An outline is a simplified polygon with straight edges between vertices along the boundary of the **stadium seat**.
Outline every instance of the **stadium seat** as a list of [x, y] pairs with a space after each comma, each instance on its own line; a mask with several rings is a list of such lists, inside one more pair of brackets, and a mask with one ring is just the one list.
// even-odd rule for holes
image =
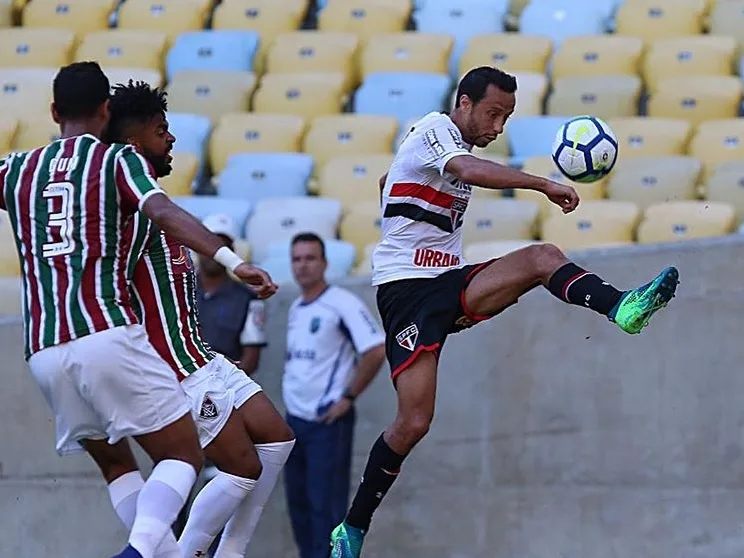
[[339, 200], [346, 209], [352, 206], [357, 202], [364, 201], [376, 202], [379, 207], [379, 178], [389, 171], [393, 156], [389, 154], [379, 154], [377, 155], [343, 155], [332, 158], [320, 169], [318, 193], [322, 196]]
[[640, 97], [642, 86], [640, 78], [636, 76], [590, 76], [561, 78], [553, 83], [553, 92], [549, 98], [546, 112], [551, 115], [566, 115], [589, 114], [605, 119], [634, 116], [638, 114]]
[[22, 285], [21, 281], [15, 276], [10, 276], [6, 277], [0, 277], [0, 315], [9, 316], [14, 316], [18, 317], [22, 315], [22, 293], [21, 289]]
[[335, 238], [337, 229], [341, 214], [341, 204], [336, 200], [320, 198], [302, 197], [286, 198], [265, 199], [258, 203], [246, 227], [246, 236], [253, 248], [253, 256], [255, 261], [263, 261], [268, 251], [268, 246], [273, 242], [290, 241], [294, 235], [303, 232], [314, 232], [322, 238]]
[[406, 32], [396, 34], [382, 35], [371, 38], [366, 44], [360, 55], [360, 71], [363, 78], [372, 73], [381, 72], [412, 72], [442, 74], [446, 74], [453, 45], [453, 40], [451, 36], [444, 34], [432, 34], [420, 32]]
[[19, 124], [15, 136], [13, 144], [13, 149], [17, 151], [28, 151], [47, 144], [59, 138], [61, 132], [58, 124], [55, 123], [49, 113], [41, 113], [34, 115], [30, 115], [19, 120]]
[[109, 23], [109, 16], [111, 12], [111, 3], [99, 0], [39, 0], [28, 3], [23, 11], [22, 16], [23, 27], [58, 28], [74, 31], [79, 41], [85, 34], [95, 31], [106, 29]]
[[340, 73], [318, 73], [265, 74], [261, 79], [253, 100], [253, 109], [257, 113], [288, 114], [310, 119], [319, 116], [341, 113], [344, 102], [344, 96], [345, 76]]
[[542, 240], [556, 245], [565, 251], [582, 249], [616, 243], [631, 243], [634, 238], [634, 230], [640, 216], [640, 210], [634, 203], [615, 201], [600, 200], [582, 202], [574, 212], [565, 215], [561, 214], [553, 214], [542, 223]]
[[14, 11], [12, 3], [7, 2], [5, 3], [0, 3], [0, 28], [6, 29], [11, 27], [14, 22]]
[[567, 118], [559, 116], [526, 116], [512, 119], [507, 126], [511, 153], [515, 158], [523, 159], [528, 157], [550, 155], [552, 151], [552, 145], [558, 130]]
[[463, 75], [473, 68], [485, 65], [495, 66], [504, 71], [512, 73], [545, 73], [552, 49], [552, 43], [549, 37], [512, 33], [478, 35], [471, 38], [459, 62], [459, 74]]
[[115, 29], [90, 33], [85, 36], [76, 53], [76, 60], [80, 61], [89, 60], [96, 60], [104, 67], [139, 67], [162, 71], [166, 42], [166, 37], [165, 33], [146, 31]]
[[13, 149], [13, 144], [19, 125], [18, 120], [11, 116], [0, 116], [0, 156], [3, 156], [8, 153]]
[[465, 246], [463, 252], [465, 261], [469, 264], [476, 264], [500, 258], [510, 253], [537, 243], [537, 241], [531, 240], [498, 240], [500, 241], [482, 242], [476, 242]]
[[373, 36], [400, 32], [405, 29], [409, 17], [408, 8], [404, 3], [381, 3], [374, 0], [330, 0], [326, 8], [321, 11], [318, 18], [318, 31], [346, 32], [355, 33], [364, 42]]
[[502, 199], [481, 199], [469, 205], [463, 224], [463, 243], [487, 242], [501, 240], [529, 240], [535, 237], [539, 211], [539, 206], [536, 202], [504, 198]]
[[119, 9], [118, 28], [123, 29], [133, 29], [163, 32], [167, 35], [169, 44], [172, 44], [179, 35], [186, 32], [199, 30], [203, 28], [206, 15], [203, 10], [202, 0], [126, 0]]
[[565, 0], [531, 0], [529, 3], [541, 9], [559, 8], [563, 7], [567, 4], [572, 4], [578, 7], [591, 9], [599, 12], [600, 17], [605, 21], [610, 21], [614, 15], [618, 5], [622, 0], [573, 0], [569, 1]]
[[651, 98], [648, 108], [648, 116], [685, 119], [693, 124], [698, 124], [702, 121], [721, 118], [733, 118], [738, 115], [744, 84], [737, 77], [707, 76], [698, 77], [697, 76], [666, 78], [659, 82], [656, 92]]
[[[324, 238], [326, 260], [328, 264], [326, 272], [326, 278], [331, 280], [343, 278], [349, 275], [356, 259], [356, 248], [351, 244], [340, 240]], [[273, 280], [277, 282], [277, 277], [286, 282], [292, 279], [291, 266], [291, 245], [289, 241], [282, 241], [269, 243], [267, 254], [263, 260], [255, 262], [266, 269], [271, 275]]]
[[705, 185], [706, 199], [715, 202], [722, 202], [731, 204], [735, 209], [738, 224], [744, 222], [744, 160], [720, 164]]
[[191, 196], [176, 196], [172, 198], [175, 203], [198, 219], [203, 220], [207, 217], [214, 214], [226, 214], [232, 219], [239, 235], [244, 236], [244, 230], [253, 209], [250, 203], [246, 200], [222, 198], [222, 197], [207, 195], [193, 195]]
[[647, 208], [643, 219], [638, 227], [638, 242], [643, 244], [672, 242], [700, 238], [723, 236], [732, 233], [736, 222], [736, 214], [735, 209], [731, 204], [718, 202], [704, 201], [678, 201], [653, 205]]
[[16, 244], [11, 224], [7, 212], [0, 212], [0, 277], [11, 277], [20, 275], [20, 266], [16, 249]]
[[369, 276], [372, 272], [372, 259], [373, 253], [377, 245], [377, 241], [369, 244], [364, 247], [364, 252], [361, 261], [357, 263], [357, 264], [353, 270], [353, 275], [358, 276]]
[[193, 183], [196, 178], [199, 167], [199, 159], [195, 154], [184, 151], [173, 151], [172, 171], [169, 175], [159, 180], [160, 186], [171, 196], [188, 196], [192, 194], [193, 188]]
[[256, 76], [250, 72], [234, 71], [209, 71], [184, 71], [176, 73], [167, 87], [169, 109], [178, 112], [197, 114], [208, 116], [214, 123], [222, 116], [229, 113], [242, 112], [248, 112], [251, 97], [256, 85]]
[[656, 203], [662, 202], [694, 199], [696, 197], [698, 180], [702, 169], [701, 163], [695, 158], [683, 156], [670, 156], [666, 157], [644, 157], [631, 159], [627, 161], [620, 159], [607, 184], [607, 192], [610, 199], [621, 201], [631, 201], [643, 209]]
[[103, 71], [108, 78], [112, 86], [118, 84], [126, 84], [131, 80], [135, 82], [142, 81], [147, 83], [154, 87], [162, 87], [163, 83], [163, 77], [161, 71], [145, 68], [137, 68], [119, 67], [115, 66], [110, 68], [104, 67]]
[[449, 67], [449, 72], [452, 77], [458, 75], [461, 57], [466, 50], [470, 39], [478, 35], [500, 33], [504, 30], [503, 19], [507, 9], [506, 2], [501, 1], [475, 0], [468, 2], [463, 2], [459, 0], [437, 0], [428, 3], [414, 14], [417, 31], [427, 33], [441, 33], [453, 35], [455, 41]]
[[600, 35], [605, 32], [606, 14], [598, 2], [572, 2], [546, 3], [541, 6], [539, 2], [527, 4], [520, 17], [520, 32], [529, 35], [543, 35], [551, 38], [555, 49], [559, 49], [563, 41], [573, 36]]
[[343, 155], [370, 154], [390, 154], [398, 126], [397, 121], [394, 117], [351, 114], [339, 114], [341, 115], [318, 117], [313, 120], [310, 128], [304, 138], [302, 150], [314, 156], [316, 173], [333, 157]]
[[350, 243], [356, 247], [357, 255], [357, 263], [363, 259], [363, 252], [365, 247], [370, 244], [379, 242], [381, 233], [381, 212], [379, 201], [374, 202], [370, 201], [360, 201], [347, 209], [340, 224], [339, 231], [341, 239]]
[[660, 39], [651, 43], [644, 59], [643, 75], [647, 89], [653, 94], [660, 80], [668, 77], [709, 75], [714, 76], [731, 76], [737, 44], [733, 37], [703, 35]]
[[608, 75], [638, 75], [640, 68], [640, 63], [643, 52], [643, 42], [640, 38], [611, 35], [596, 35], [570, 37], [564, 40], [560, 47], [552, 58], [551, 69], [553, 80], [569, 77]]
[[207, 147], [207, 142], [210, 132], [212, 126], [210, 120], [205, 116], [183, 113], [179, 113], [174, 111], [167, 114], [170, 132], [177, 138], [173, 148], [173, 152], [184, 152], [193, 154], [199, 159], [201, 167], [205, 158]]
[[718, 36], [725, 36], [734, 37], [738, 43], [738, 51], [740, 55], [744, 55], [744, 0], [726, 0], [715, 3], [709, 17], [709, 31], [711, 35]]
[[37, 116], [41, 114], [48, 116], [52, 99], [52, 83], [58, 68], [0, 68], [0, 114], [21, 118]]
[[252, 31], [232, 30], [208, 30], [182, 33], [175, 40], [166, 57], [166, 64], [167, 76], [170, 81], [176, 73], [183, 71], [239, 71], [250, 72], [253, 68], [253, 60], [258, 48], [258, 35]]
[[359, 42], [357, 36], [352, 33], [342, 33], [307, 31], [298, 31], [278, 35], [268, 51], [266, 62], [266, 70], [271, 73], [309, 73], [313, 72], [340, 73], [345, 76], [344, 85], [344, 91], [349, 92], [358, 82], [355, 59]]
[[0, 33], [0, 67], [58, 67], [68, 64], [71, 60], [75, 35], [72, 31], [64, 29], [15, 28], [3, 29]]
[[300, 117], [289, 115], [234, 113], [223, 116], [219, 121], [212, 134], [209, 145], [209, 155], [213, 172], [218, 175], [226, 166], [230, 156], [237, 153], [248, 152], [300, 152], [302, 135], [305, 128], [305, 121]]
[[733, 119], [705, 121], [698, 126], [689, 146], [689, 154], [703, 162], [704, 166], [703, 181], [707, 180], [715, 171], [719, 164], [731, 161], [744, 161], [744, 118], [737, 118]]
[[376, 73], [368, 75], [356, 93], [354, 101], [354, 109], [356, 113], [389, 116], [394, 116], [398, 121], [403, 130], [410, 120], [419, 118], [432, 111], [440, 111], [445, 105], [450, 86], [450, 78], [443, 74], [395, 73]]
[[696, 35], [702, 33], [703, 25], [702, 3], [698, 0], [634, 0], [625, 2], [620, 5], [615, 18], [617, 34], [638, 37], [648, 42], [664, 37], [676, 37], [688, 35]]
[[312, 173], [313, 160], [310, 155], [298, 153], [245, 153], [231, 156], [225, 168], [216, 179], [218, 196], [227, 198], [248, 200], [254, 206], [260, 201], [267, 198], [292, 197], [304, 196], [307, 192], [307, 184]]
[[647, 117], [609, 119], [608, 123], [616, 135], [618, 143], [618, 152], [622, 159], [634, 157], [677, 155], [684, 154], [692, 129], [691, 124], [685, 120]]

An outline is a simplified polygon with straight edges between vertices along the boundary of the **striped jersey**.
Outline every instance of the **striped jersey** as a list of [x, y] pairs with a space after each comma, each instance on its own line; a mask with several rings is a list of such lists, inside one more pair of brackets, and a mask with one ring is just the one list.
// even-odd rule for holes
[[145, 249], [141, 257], [130, 262], [133, 272], [132, 293], [133, 307], [141, 323], [145, 325], [149, 340], [158, 353], [172, 368], [181, 381], [215, 358], [215, 354], [203, 339], [197, 315], [195, 273], [189, 250], [162, 232], [141, 212], [132, 219], [132, 235], [136, 242], [145, 243]]
[[32, 151], [10, 154], [0, 164], [0, 208], [7, 210], [21, 265], [26, 357], [46, 348], [114, 327], [138, 323], [132, 308], [128, 287], [128, 262], [144, 248], [125, 232], [128, 222], [150, 196], [162, 192], [153, 178], [150, 166], [132, 147], [121, 144], [106, 145], [90, 134], [55, 141]]
[[462, 254], [462, 228], [464, 216], [473, 188], [444, 170], [447, 162], [457, 156], [470, 154], [472, 146], [465, 144], [458, 128], [445, 113], [430, 113], [414, 124], [401, 144], [388, 173], [382, 199], [382, 237], [373, 254], [373, 286], [402, 279], [435, 277], [448, 270], [464, 265]]

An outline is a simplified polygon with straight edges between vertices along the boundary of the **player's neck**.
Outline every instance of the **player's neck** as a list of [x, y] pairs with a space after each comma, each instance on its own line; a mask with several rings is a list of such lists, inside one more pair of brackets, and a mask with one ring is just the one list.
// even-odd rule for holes
[[449, 115], [449, 117], [456, 126], [460, 132], [464, 140], [464, 135], [463, 116], [459, 108], [455, 108]]
[[89, 134], [99, 138], [101, 134], [100, 127], [91, 121], [85, 120], [80, 121], [68, 121], [61, 124], [61, 138], [67, 138]]
[[312, 286], [306, 288], [302, 288], [302, 298], [305, 303], [311, 302], [318, 298], [328, 287], [328, 285], [325, 280], [324, 280]]

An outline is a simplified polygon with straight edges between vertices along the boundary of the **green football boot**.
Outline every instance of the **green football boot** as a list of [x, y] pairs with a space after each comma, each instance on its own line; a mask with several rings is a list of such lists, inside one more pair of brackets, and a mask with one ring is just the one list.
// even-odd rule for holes
[[331, 553], [330, 558], [359, 558], [360, 556], [365, 533], [363, 530], [349, 526], [344, 522], [335, 528], [331, 536]]
[[608, 315], [609, 319], [614, 322], [624, 331], [630, 334], [638, 334], [648, 323], [650, 319], [656, 312], [665, 307], [674, 296], [679, 282], [679, 271], [673, 267], [667, 267], [654, 280], [647, 284], [624, 293], [622, 297]]

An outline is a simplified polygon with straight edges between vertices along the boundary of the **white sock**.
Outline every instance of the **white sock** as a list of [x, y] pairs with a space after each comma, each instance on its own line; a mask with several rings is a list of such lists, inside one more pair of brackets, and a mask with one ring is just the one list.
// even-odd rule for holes
[[296, 441], [292, 441], [256, 445], [255, 447], [262, 464], [263, 470], [254, 490], [241, 504], [227, 523], [214, 558], [243, 558], [265, 506], [273, 490], [294, 445]]
[[198, 494], [192, 505], [187, 523], [178, 542], [183, 558], [189, 558], [205, 556], [216, 537], [226, 524], [237, 508], [251, 492], [256, 484], [256, 480], [240, 477], [222, 472], [219, 472]]
[[145, 558], [155, 558], [157, 548], [171, 530], [171, 525], [176, 519], [181, 509], [184, 505], [195, 482], [197, 474], [193, 466], [183, 461], [175, 460], [163, 460], [155, 466], [150, 476], [141, 489], [137, 502], [137, 512], [129, 538], [129, 544], [133, 547]]
[[[136, 514], [138, 496], [144, 484], [140, 471], [133, 471], [116, 479], [107, 486], [112, 504], [119, 518], [129, 531], [132, 528]], [[180, 558], [180, 551], [173, 533], [169, 530], [156, 552], [155, 558]]]

